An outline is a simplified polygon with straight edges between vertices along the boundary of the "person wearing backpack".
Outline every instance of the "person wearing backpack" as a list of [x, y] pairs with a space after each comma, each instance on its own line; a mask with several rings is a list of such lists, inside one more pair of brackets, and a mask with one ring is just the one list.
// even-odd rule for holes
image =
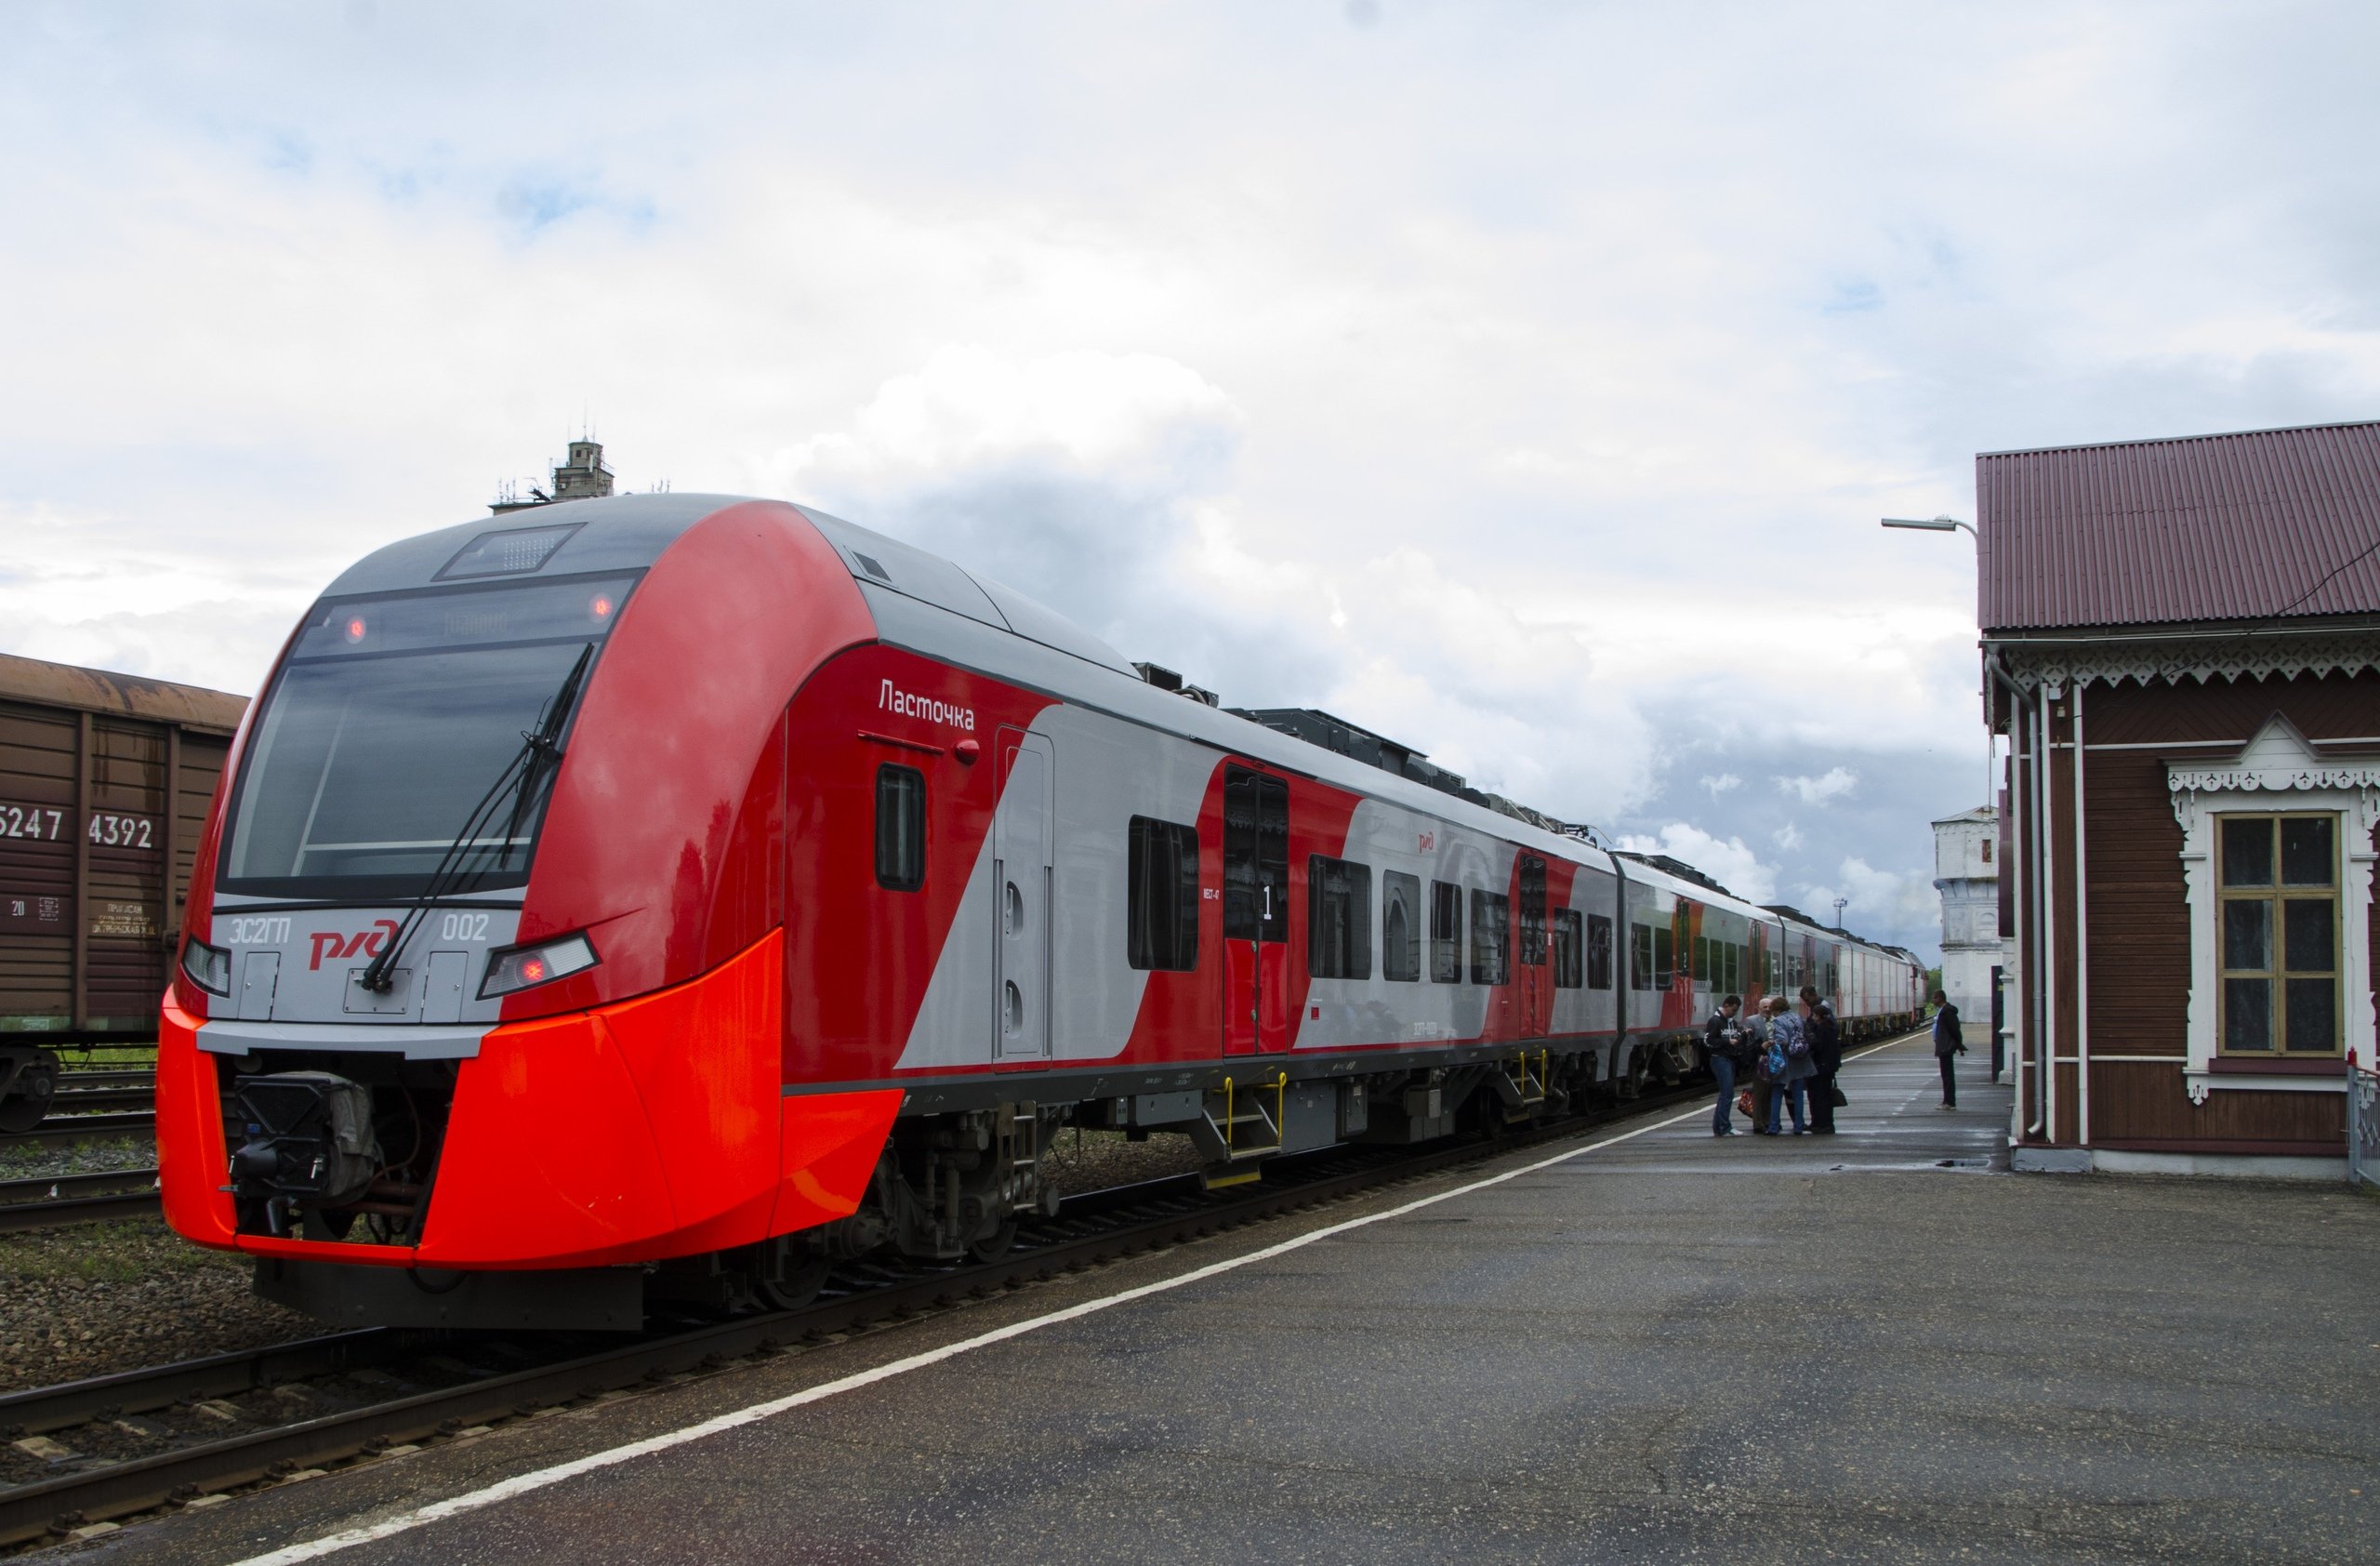
[[1806, 1082], [1812, 1135], [1835, 1135], [1834, 1113], [1836, 1095], [1835, 1081], [1842, 1060], [1840, 1026], [1831, 1008], [1814, 987], [1804, 987], [1800, 993], [1807, 1011], [1805, 1025], [1809, 1039], [1809, 1055], [1814, 1072]]
[[1731, 1116], [1736, 1091], [1736, 1068], [1744, 1036], [1735, 1021], [1741, 1005], [1740, 996], [1726, 995], [1706, 1024], [1699, 1043], [1706, 1065], [1716, 1083], [1717, 1092], [1713, 1114], [1712, 1135], [1718, 1136], [1734, 1135]]
[[1765, 1064], [1771, 1085], [1766, 1129], [1768, 1135], [1782, 1135], [1780, 1108], [1790, 1106], [1794, 1135], [1806, 1134], [1804, 1098], [1806, 1082], [1816, 1070], [1810, 1059], [1808, 1031], [1791, 1001], [1780, 995], [1769, 1000], [1768, 1050]]
[[1751, 1119], [1752, 1135], [1766, 1135], [1772, 1090], [1768, 1080], [1769, 1018], [1765, 1003], [1743, 1019], [1739, 1073], [1751, 1085], [1744, 1090], [1739, 1105]]

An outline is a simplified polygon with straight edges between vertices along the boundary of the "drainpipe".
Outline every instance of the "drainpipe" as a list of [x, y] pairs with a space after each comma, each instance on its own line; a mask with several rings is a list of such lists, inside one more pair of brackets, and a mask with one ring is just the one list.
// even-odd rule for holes
[[2042, 1133], [2045, 1141], [2055, 1144], [2057, 1106], [2055, 993], [2056, 987], [2056, 922], [2054, 801], [2054, 704], [2064, 694], [2061, 684], [2045, 682], [2036, 706], [2039, 722], [2039, 757], [2035, 783], [2041, 805], [2037, 822], [2043, 964], [2042, 984]]
[[[2011, 766], [2008, 793], [2010, 807], [2019, 814], [2009, 836], [2019, 851], [2002, 867], [2015, 877], [2011, 901], [2017, 909], [2022, 935], [2018, 954], [2022, 1008], [2016, 1014], [2021, 1029], [2020, 1045], [2036, 1045], [2041, 1036], [2042, 964], [2039, 960], [2040, 922], [2035, 878], [2025, 875], [2026, 855], [2022, 852], [2026, 832], [2032, 831], [2038, 848], [2038, 791], [2041, 770], [2033, 720], [2039, 704], [2008, 676], [1995, 648], [1987, 648], [1984, 662], [1989, 678], [2006, 692], [2011, 703]], [[2024, 1081], [2030, 1049], [2021, 1047], [2012, 1052], [2012, 1065], [2017, 1076], [2012, 1102], [2012, 1139], [2041, 1132], [2043, 1121], [2038, 1112], [2030, 1125], [2024, 1124], [2025, 1106]], [[2037, 1073], [2033, 1086], [2035, 1104], [2041, 1103], [2042, 1086]], [[2021, 786], [2016, 774], [2020, 762], [2026, 776]]]
[[2078, 679], [2072, 689], [2073, 790], [2074, 833], [2076, 841], [2074, 873], [2074, 937], [2077, 954], [2078, 1144], [2086, 1148], [2090, 1144], [2090, 1081], [2085, 832], [2083, 681]]

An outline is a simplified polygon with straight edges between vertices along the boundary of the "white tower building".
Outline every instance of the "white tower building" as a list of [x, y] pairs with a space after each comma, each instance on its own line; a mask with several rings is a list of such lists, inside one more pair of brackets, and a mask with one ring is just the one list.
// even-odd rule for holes
[[1936, 887], [1942, 898], [1942, 988], [1960, 1014], [1969, 1047], [1990, 1047], [1993, 998], [1998, 989], [2004, 946], [1999, 928], [1999, 812], [1987, 805], [1936, 821]]

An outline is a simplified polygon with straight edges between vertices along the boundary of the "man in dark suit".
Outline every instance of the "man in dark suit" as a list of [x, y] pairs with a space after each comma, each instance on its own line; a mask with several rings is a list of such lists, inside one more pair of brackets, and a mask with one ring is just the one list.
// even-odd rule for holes
[[1937, 989], [1932, 996], [1938, 1009], [1934, 1023], [1934, 1048], [1941, 1079], [1943, 1096], [1939, 1108], [1946, 1110], [1956, 1108], [1956, 1093], [1953, 1056], [1965, 1053], [1957, 1009], [1948, 1002], [1946, 992]]

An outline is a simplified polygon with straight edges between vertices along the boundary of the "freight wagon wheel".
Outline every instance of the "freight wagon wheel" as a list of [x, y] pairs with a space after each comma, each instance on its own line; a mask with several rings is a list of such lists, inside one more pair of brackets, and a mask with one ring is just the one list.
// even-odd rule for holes
[[55, 1089], [55, 1077], [45, 1066], [33, 1066], [20, 1073], [9, 1096], [0, 1103], [0, 1132], [18, 1134], [33, 1130], [48, 1113]]
[[968, 1244], [968, 1253], [975, 1260], [985, 1263], [993, 1262], [1007, 1253], [1012, 1244], [1019, 1228], [1019, 1220], [1012, 1215], [989, 1235]]

